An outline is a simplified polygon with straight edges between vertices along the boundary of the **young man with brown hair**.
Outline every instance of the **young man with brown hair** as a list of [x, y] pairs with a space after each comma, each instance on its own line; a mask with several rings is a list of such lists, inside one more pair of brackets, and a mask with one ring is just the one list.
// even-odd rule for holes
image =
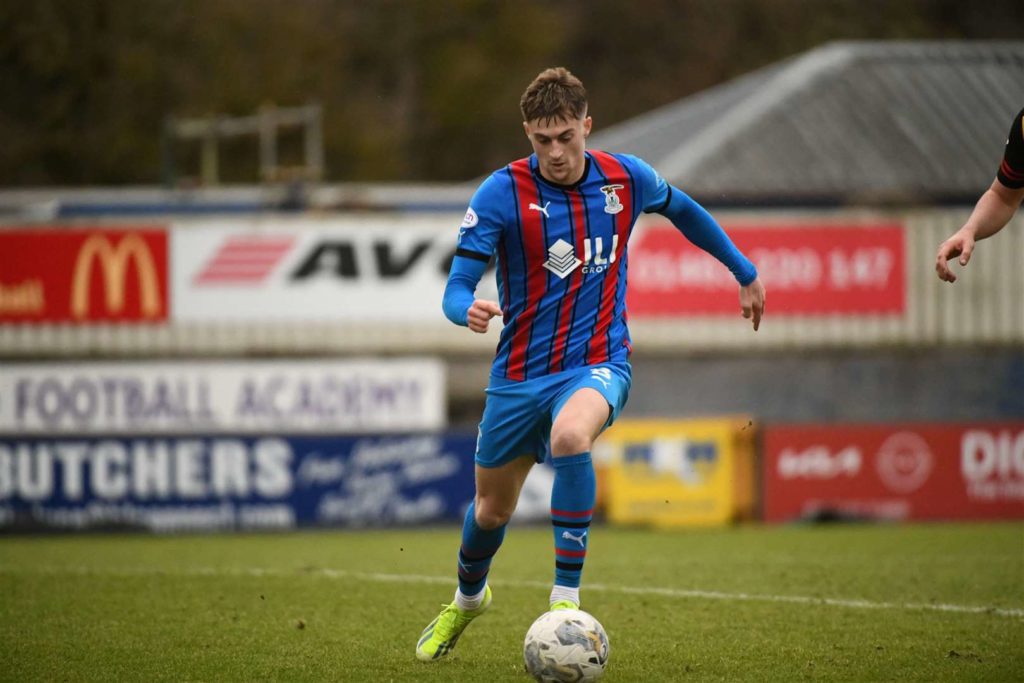
[[[758, 330], [766, 296], [753, 264], [741, 254], [708, 213], [637, 157], [585, 149], [592, 123], [582, 82], [562, 67], [544, 70], [527, 88], [520, 101], [524, 130], [535, 153], [492, 174], [476, 192], [460, 228], [458, 245], [442, 306], [447, 318], [480, 334], [487, 331], [491, 317], [503, 316], [503, 327], [490, 378], [476, 452], [476, 494], [466, 513], [458, 559], [458, 588], [454, 600], [424, 630], [416, 646], [416, 657], [427, 662], [448, 655], [468, 623], [487, 609], [492, 599], [486, 577], [530, 468], [550, 452], [555, 473], [551, 502], [556, 577], [549, 598], [550, 609], [579, 608], [579, 587], [595, 499], [595, 481], [590, 452], [596, 437], [615, 420], [627, 400], [631, 377], [625, 303], [628, 238], [640, 212], [657, 212], [669, 218], [687, 238], [722, 261], [738, 280], [741, 311]], [[499, 302], [474, 298], [475, 289], [492, 255], [496, 253]]]

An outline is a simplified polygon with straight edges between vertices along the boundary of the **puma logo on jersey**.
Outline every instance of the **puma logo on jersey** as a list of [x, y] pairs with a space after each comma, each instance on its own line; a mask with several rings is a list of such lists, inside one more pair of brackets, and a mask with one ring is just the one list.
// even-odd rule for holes
[[563, 531], [562, 535], [562, 539], [575, 541], [580, 544], [581, 548], [585, 548], [585, 538], [587, 534], [587, 530], [583, 530], [578, 536], [573, 535], [568, 531]]
[[542, 213], [546, 218], [550, 218], [549, 214], [547, 209], [551, 202], [549, 201], [542, 207], [534, 203], [529, 203], [529, 209], [538, 211]]

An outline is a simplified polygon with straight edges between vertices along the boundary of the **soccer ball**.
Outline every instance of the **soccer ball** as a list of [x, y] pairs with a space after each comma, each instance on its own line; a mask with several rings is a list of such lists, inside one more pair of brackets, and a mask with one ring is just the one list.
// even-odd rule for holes
[[603, 675], [610, 651], [609, 641], [602, 625], [589, 613], [579, 610], [556, 610], [547, 612], [535, 620], [526, 634], [524, 646], [524, 657], [527, 672], [537, 681], [558, 683], [595, 681]]

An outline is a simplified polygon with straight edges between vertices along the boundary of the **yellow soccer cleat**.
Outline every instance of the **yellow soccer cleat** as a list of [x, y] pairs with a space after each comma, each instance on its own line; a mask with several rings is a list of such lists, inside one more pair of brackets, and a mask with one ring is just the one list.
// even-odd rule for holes
[[549, 611], [564, 610], [579, 610], [579, 605], [575, 603], [570, 600], [561, 600], [551, 603]]
[[492, 598], [491, 586], [486, 586], [483, 602], [477, 610], [465, 611], [459, 608], [455, 602], [447, 605], [435, 619], [425, 628], [420, 637], [416, 649], [416, 658], [422, 661], [431, 661], [439, 659], [448, 654], [455, 646], [462, 633], [472, 620], [479, 616], [489, 608]]

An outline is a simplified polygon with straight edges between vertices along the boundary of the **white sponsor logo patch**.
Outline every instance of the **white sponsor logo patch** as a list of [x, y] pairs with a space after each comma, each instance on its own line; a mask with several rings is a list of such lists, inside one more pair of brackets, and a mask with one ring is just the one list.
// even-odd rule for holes
[[548, 249], [549, 258], [542, 266], [562, 279], [563, 279], [583, 262], [575, 257], [573, 246], [564, 240], [560, 239]]
[[469, 207], [460, 226], [460, 228], [466, 229], [475, 227], [479, 221], [478, 215], [472, 207]]

